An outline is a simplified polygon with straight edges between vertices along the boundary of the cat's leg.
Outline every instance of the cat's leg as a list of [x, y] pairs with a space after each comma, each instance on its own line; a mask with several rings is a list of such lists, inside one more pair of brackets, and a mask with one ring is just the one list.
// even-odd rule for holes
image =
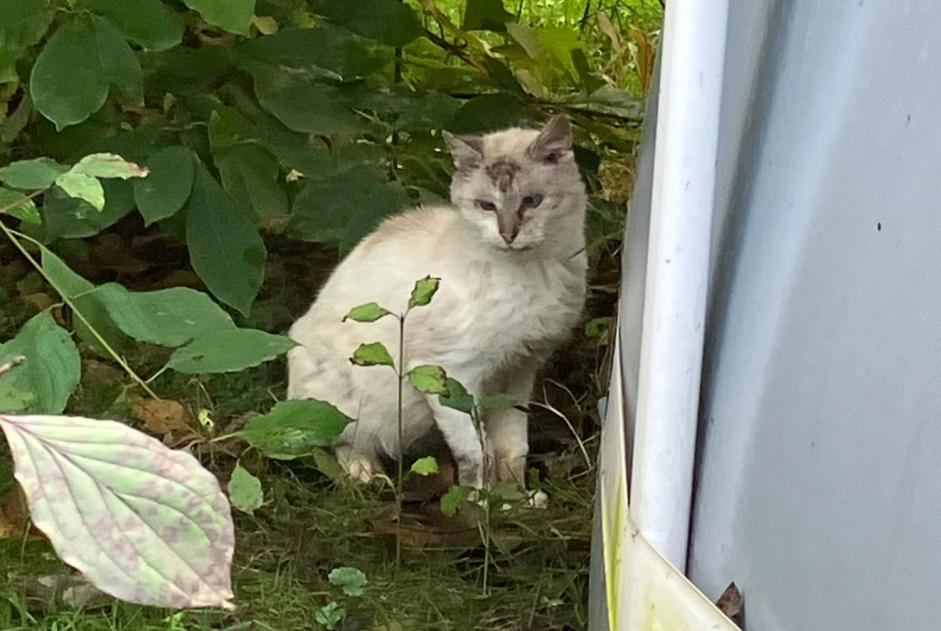
[[463, 412], [444, 406], [439, 403], [437, 395], [431, 395], [426, 398], [433, 414], [435, 422], [442, 434], [452, 454], [458, 469], [458, 484], [479, 488], [483, 488], [484, 451], [481, 444], [481, 437], [478, 433], [471, 416]]
[[[526, 458], [529, 450], [527, 413], [514, 407], [491, 411], [485, 417], [485, 425], [487, 433], [487, 455], [490, 462], [490, 477], [495, 482], [514, 482], [525, 489]], [[514, 370], [505, 371], [503, 378], [495, 384], [506, 394], [511, 395], [520, 405], [527, 405], [531, 397], [536, 375], [535, 366], [521, 366]], [[544, 508], [548, 502], [548, 497], [542, 490], [529, 494], [529, 504], [537, 508]]]

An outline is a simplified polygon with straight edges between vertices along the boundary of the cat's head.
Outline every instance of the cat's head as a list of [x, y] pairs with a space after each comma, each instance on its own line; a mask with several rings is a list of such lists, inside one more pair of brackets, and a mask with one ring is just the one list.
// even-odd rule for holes
[[451, 201], [469, 222], [479, 230], [483, 239], [499, 249], [524, 250], [534, 248], [547, 241], [559, 241], [559, 231], [581, 230], [585, 205], [585, 189], [573, 156], [571, 128], [565, 116], [555, 116], [541, 131], [513, 128], [481, 136], [457, 136], [444, 132], [444, 136], [453, 157], [456, 168], [451, 187]]

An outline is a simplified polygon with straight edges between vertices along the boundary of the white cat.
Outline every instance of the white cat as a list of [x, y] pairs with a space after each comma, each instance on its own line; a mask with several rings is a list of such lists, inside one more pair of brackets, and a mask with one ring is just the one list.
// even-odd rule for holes
[[429, 275], [441, 278], [440, 288], [429, 306], [413, 309], [405, 322], [405, 369], [424, 364], [440, 365], [475, 396], [506, 392], [524, 404], [528, 403], [537, 370], [576, 324], [584, 305], [586, 265], [583, 234], [587, 194], [573, 158], [571, 130], [565, 117], [554, 117], [542, 131], [513, 128], [479, 137], [445, 136], [457, 168], [451, 187], [452, 207], [419, 208], [391, 218], [358, 245], [333, 273], [308, 312], [293, 325], [289, 335], [300, 344], [289, 353], [288, 397], [326, 400], [354, 419], [336, 443], [337, 458], [354, 479], [365, 480], [382, 471], [380, 452], [393, 458], [437, 424], [455, 459], [460, 484], [483, 487], [484, 458], [488, 458], [491, 481], [514, 481], [523, 484], [528, 446], [526, 413], [512, 407], [484, 415], [485, 445], [483, 450], [470, 417], [405, 385], [403, 446], [398, 441], [396, 377], [388, 367], [352, 367], [349, 358], [360, 343], [380, 341], [398, 358], [398, 321], [390, 316], [373, 323], [341, 322], [352, 307], [372, 301], [402, 314], [415, 281]]

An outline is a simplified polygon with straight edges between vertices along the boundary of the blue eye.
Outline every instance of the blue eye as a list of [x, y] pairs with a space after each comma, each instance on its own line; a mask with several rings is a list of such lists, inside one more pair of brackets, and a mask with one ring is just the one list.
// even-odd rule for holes
[[477, 200], [476, 202], [479, 207], [485, 210], [490, 211], [496, 211], [496, 205], [492, 202], [485, 200]]
[[543, 200], [543, 195], [536, 193], [523, 197], [521, 207], [524, 208], [535, 208], [539, 206]]

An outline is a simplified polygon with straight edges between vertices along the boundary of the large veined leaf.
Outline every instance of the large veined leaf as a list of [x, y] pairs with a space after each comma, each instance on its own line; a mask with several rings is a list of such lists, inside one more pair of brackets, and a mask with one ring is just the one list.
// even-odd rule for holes
[[174, 352], [169, 361], [169, 367], [179, 372], [192, 374], [232, 372], [255, 366], [284, 354], [297, 344], [287, 337], [251, 329], [209, 330], [197, 337], [193, 341]]
[[234, 33], [243, 34], [248, 34], [254, 14], [255, 6], [255, 0], [184, 0], [185, 4], [190, 8], [199, 12], [207, 23], [217, 26]]
[[336, 87], [311, 82], [308, 78], [282, 73], [263, 73], [256, 78], [255, 86], [259, 101], [263, 107], [280, 120], [291, 130], [318, 135], [359, 133], [366, 129], [365, 125], [354, 113], [339, 102]]
[[58, 326], [48, 312], [42, 312], [26, 323], [16, 337], [0, 346], [0, 365], [8, 364], [20, 358], [25, 358], [22, 362], [0, 376], [0, 412], [30, 411], [34, 412], [57, 413], [62, 411], [79, 382], [81, 374], [81, 360], [77, 349], [68, 332]]
[[348, 251], [364, 236], [369, 233], [386, 217], [409, 204], [411, 200], [400, 186], [383, 182], [376, 173], [369, 169], [357, 167], [327, 179], [311, 181], [295, 199], [291, 221], [288, 229], [291, 236], [299, 239], [323, 243], [338, 243], [342, 251]]
[[86, 295], [88, 301], [93, 301], [103, 306], [112, 322], [127, 335], [139, 341], [173, 347], [180, 346], [207, 332], [216, 331], [235, 330], [235, 325], [229, 315], [205, 294], [189, 288], [178, 287], [148, 292], [132, 292], [117, 284], [112, 283], [100, 286]]
[[61, 25], [45, 45], [32, 68], [30, 79], [30, 93], [36, 108], [60, 130], [83, 121], [101, 108], [107, 98], [111, 84], [138, 103], [143, 103], [141, 69], [136, 57], [119, 32], [108, 21], [93, 15], [76, 15]]
[[188, 205], [186, 236], [192, 265], [212, 293], [220, 300], [247, 315], [251, 305], [263, 282], [267, 252], [263, 241], [245, 209], [233, 199], [209, 173], [205, 166], [198, 163], [195, 183]]
[[353, 35], [342, 29], [319, 27], [311, 29], [299, 28], [285, 29], [271, 35], [259, 37], [242, 42], [237, 49], [243, 60], [305, 70], [348, 81], [364, 76], [380, 68], [391, 60], [391, 56], [372, 51]]
[[101, 16], [107, 19], [131, 41], [150, 51], [161, 51], [174, 47], [182, 41], [183, 31], [183, 20], [159, 0], [135, 0], [131, 3], [124, 0], [80, 0], [77, 5]]
[[195, 174], [193, 154], [189, 149], [179, 146], [170, 146], [160, 150], [148, 159], [147, 163], [150, 173], [146, 178], [134, 180], [134, 197], [140, 214], [144, 217], [146, 225], [172, 216], [184, 206], [192, 191]]
[[122, 424], [77, 417], [0, 415], [0, 424], [14, 457], [15, 475], [27, 497], [33, 523], [46, 534], [60, 558], [83, 573], [99, 589], [128, 602], [172, 608], [217, 606], [232, 609], [230, 572], [234, 545], [234, 535], [229, 506], [215, 478], [187, 453], [170, 450], [155, 439]]
[[325, 0], [315, 3], [315, 10], [332, 21], [356, 33], [392, 46], [403, 47], [421, 35], [423, 31], [421, 23], [413, 9], [399, 0], [359, 0], [355, 3], [344, 0]]
[[330, 445], [340, 434], [348, 423], [352, 420], [329, 403], [312, 399], [305, 400], [292, 400], [280, 402], [267, 414], [254, 417], [248, 423], [237, 435], [270, 458], [287, 459], [310, 455], [314, 447]]

